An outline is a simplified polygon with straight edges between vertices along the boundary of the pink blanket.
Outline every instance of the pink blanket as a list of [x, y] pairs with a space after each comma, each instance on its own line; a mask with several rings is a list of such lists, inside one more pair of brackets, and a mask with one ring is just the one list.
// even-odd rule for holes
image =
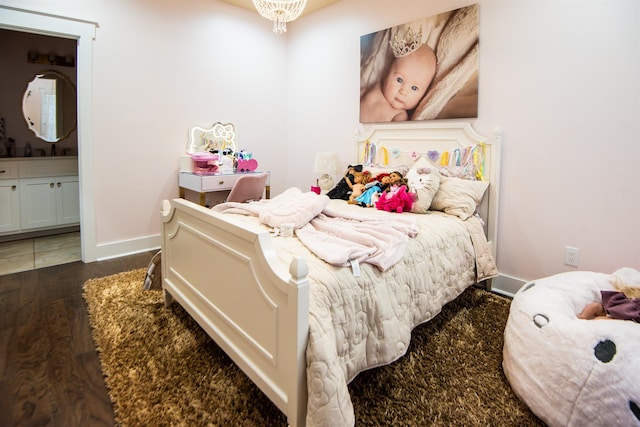
[[363, 209], [361, 213], [346, 214], [326, 208], [329, 199], [311, 192], [303, 193], [298, 188], [291, 188], [272, 199], [266, 199], [250, 203], [224, 203], [213, 207], [215, 211], [258, 216], [261, 222], [272, 227], [277, 227], [283, 223], [289, 222], [294, 224], [295, 232], [300, 241], [319, 258], [333, 265], [343, 267], [348, 266], [354, 261], [373, 264], [383, 271], [395, 264], [403, 256], [409, 238], [415, 236], [418, 230], [414, 220], [410, 218], [371, 209]]

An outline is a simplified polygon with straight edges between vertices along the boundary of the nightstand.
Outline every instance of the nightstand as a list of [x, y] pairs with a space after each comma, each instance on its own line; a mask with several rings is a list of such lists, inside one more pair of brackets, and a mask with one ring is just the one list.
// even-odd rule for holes
[[[179, 177], [179, 194], [180, 198], [185, 198], [185, 190], [187, 189], [199, 193], [199, 205], [206, 206], [206, 194], [211, 192], [228, 191], [233, 187], [238, 178], [244, 175], [263, 172], [255, 172], [249, 172], [206, 175], [200, 175], [188, 172], [180, 172]], [[267, 172], [268, 176], [265, 188], [265, 198], [270, 199], [270, 172]]]

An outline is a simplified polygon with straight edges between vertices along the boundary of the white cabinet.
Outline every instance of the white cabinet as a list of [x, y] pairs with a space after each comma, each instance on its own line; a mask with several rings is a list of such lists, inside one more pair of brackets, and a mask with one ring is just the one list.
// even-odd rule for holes
[[20, 199], [21, 221], [21, 229], [25, 230], [37, 228], [57, 226], [56, 198], [55, 189], [55, 180], [51, 178], [29, 178], [20, 180]]
[[21, 229], [26, 230], [37, 228], [69, 225], [79, 222], [79, 184], [78, 177], [59, 177], [29, 178], [20, 180], [20, 193]]
[[13, 159], [0, 162], [0, 234], [10, 234], [35, 230], [60, 227], [79, 224], [80, 219], [79, 186], [77, 158], [54, 158]]
[[20, 182], [16, 179], [0, 179], [0, 233], [9, 233], [18, 231], [20, 228], [20, 220], [19, 191], [18, 186]]
[[67, 176], [65, 177], [59, 177], [56, 182], [57, 192], [56, 191], [57, 203], [57, 219], [59, 225], [68, 225], [80, 223], [80, 204], [79, 197], [80, 193], [79, 186], [79, 180], [78, 176]]
[[18, 165], [12, 162], [2, 161], [0, 164], [0, 233], [11, 233], [20, 230], [20, 221], [19, 196]]

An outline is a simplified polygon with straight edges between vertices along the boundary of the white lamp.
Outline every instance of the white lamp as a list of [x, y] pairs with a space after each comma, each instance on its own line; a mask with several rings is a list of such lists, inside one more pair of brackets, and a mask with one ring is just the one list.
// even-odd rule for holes
[[273, 22], [273, 32], [278, 34], [286, 32], [286, 23], [297, 19], [301, 14], [306, 6], [307, 0], [253, 0], [254, 6], [260, 14], [260, 15]]
[[327, 152], [318, 152], [315, 157], [314, 168], [314, 172], [317, 173], [322, 174], [318, 181], [318, 185], [325, 193], [334, 187], [334, 181], [331, 175], [339, 174], [341, 166], [339, 157], [337, 153]]

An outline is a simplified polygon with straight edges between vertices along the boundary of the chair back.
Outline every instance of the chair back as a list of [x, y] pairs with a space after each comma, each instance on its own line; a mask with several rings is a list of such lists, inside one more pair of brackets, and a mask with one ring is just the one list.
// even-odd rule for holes
[[240, 176], [232, 188], [226, 200], [228, 202], [240, 202], [242, 203], [260, 199], [262, 198], [268, 176], [268, 173], [254, 173]]

